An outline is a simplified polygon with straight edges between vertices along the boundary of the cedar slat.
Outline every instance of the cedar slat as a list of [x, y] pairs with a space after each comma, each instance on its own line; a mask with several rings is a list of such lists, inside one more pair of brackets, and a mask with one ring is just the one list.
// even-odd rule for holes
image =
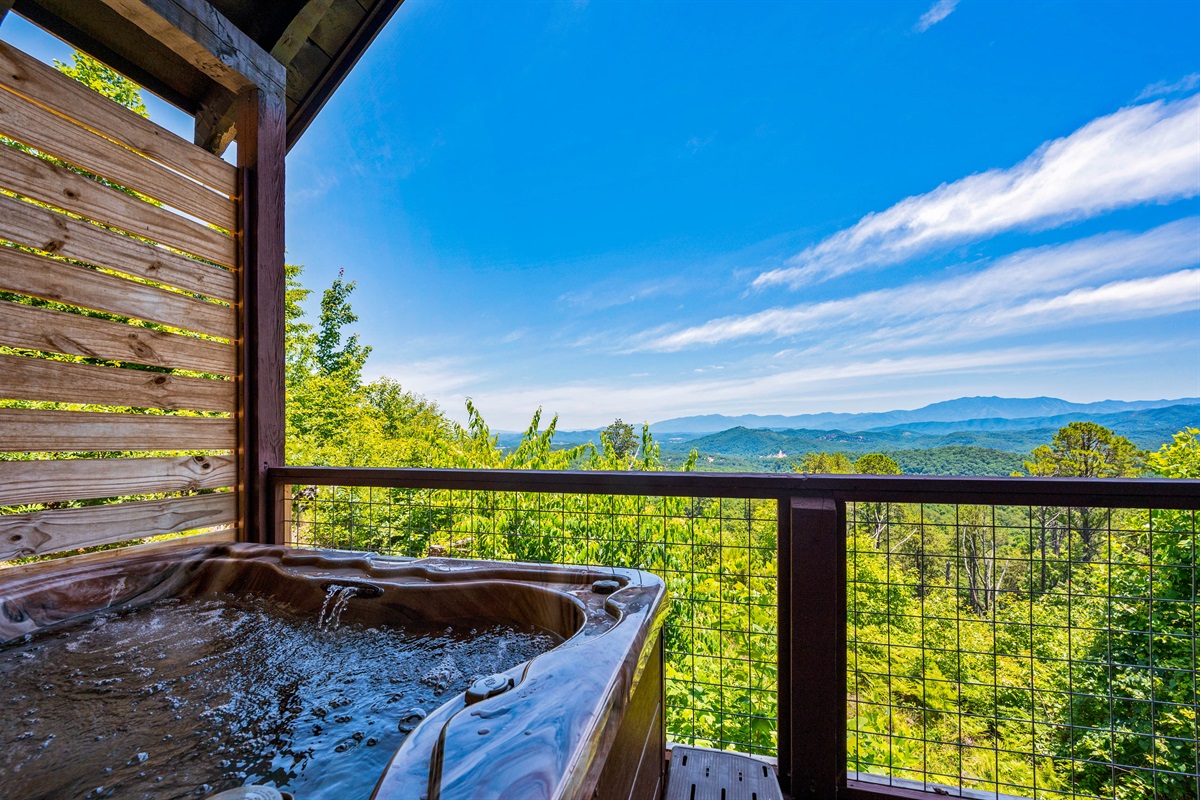
[[173, 492], [233, 487], [236, 483], [236, 465], [233, 456], [191, 456], [185, 457], [39, 460], [33, 461], [0, 461], [0, 506], [103, 498], [162, 492]]
[[232, 339], [236, 328], [235, 310], [231, 307], [218, 305], [80, 266], [0, 246], [0, 289], [63, 303]]
[[232, 543], [238, 540], [236, 526], [203, 533], [194, 533], [167, 540], [144, 542], [121, 547], [17, 565], [0, 567], [0, 575], [6, 581], [37, 573], [47, 568], [56, 569], [65, 569], [105, 562], [112, 563], [149, 555], [159, 555], [177, 551], [186, 551], [202, 547]]
[[17, 348], [113, 360], [232, 376], [236, 369], [236, 347], [232, 344], [200, 339], [88, 316], [0, 300], [0, 345]]
[[236, 195], [236, 169], [230, 164], [75, 81], [68, 79], [56, 70], [6, 43], [0, 42], [0, 81], [4, 86], [48, 107], [70, 109], [70, 115], [82, 125], [99, 132], [227, 195]]
[[235, 298], [235, 276], [231, 271], [199, 262], [182, 255], [27, 202], [0, 195], [0, 236], [13, 242], [56, 255], [106, 267], [166, 285], [230, 302]]
[[63, 362], [48, 359], [0, 354], [0, 373], [5, 377], [0, 384], [0, 399], [43, 401], [178, 410], [233, 412], [235, 408], [235, 385], [232, 381], [183, 376], [146, 370]]
[[0, 134], [153, 198], [182, 211], [231, 231], [236, 230], [236, 202], [107, 139], [11, 91], [0, 91]]
[[236, 266], [236, 241], [234, 237], [81, 175], [65, 167], [54, 164], [13, 147], [0, 147], [0, 186], [15, 193], [41, 201], [99, 222], [229, 267]]
[[231, 451], [236, 447], [236, 421], [231, 418], [216, 418], [4, 408], [0, 408], [0, 452], [83, 452], [87, 451], [206, 450]]
[[36, 555], [229, 524], [236, 520], [236, 497], [231, 491], [216, 494], [68, 509], [58, 509], [0, 517], [0, 560]]

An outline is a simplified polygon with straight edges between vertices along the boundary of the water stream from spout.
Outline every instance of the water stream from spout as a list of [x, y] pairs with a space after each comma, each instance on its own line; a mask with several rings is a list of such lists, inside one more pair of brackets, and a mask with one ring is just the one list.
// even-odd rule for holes
[[339, 627], [341, 615], [345, 609], [350, 599], [357, 595], [359, 590], [357, 586], [331, 584], [327, 590], [325, 599], [318, 620], [318, 629], [325, 631], [335, 630]]

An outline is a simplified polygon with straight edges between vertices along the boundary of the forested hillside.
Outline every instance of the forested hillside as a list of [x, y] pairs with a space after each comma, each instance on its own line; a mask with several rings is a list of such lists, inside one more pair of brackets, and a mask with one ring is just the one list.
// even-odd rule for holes
[[[1194, 799], [1196, 663], [1193, 622], [1197, 544], [1195, 512], [857, 503], [849, 506], [849, 756], [851, 769], [1011, 794], [1051, 797], [1065, 791], [1088, 797]], [[674, 601], [666, 629], [668, 728], [671, 739], [770, 754], [775, 749], [775, 506], [769, 501], [519, 494], [301, 487], [292, 514], [297, 537], [311, 543], [417, 556], [432, 554], [649, 568], [665, 578]], [[298, 268], [292, 268], [288, 300], [288, 460], [306, 464], [609, 469], [696, 469], [697, 455], [668, 462], [651, 433], [616, 422], [600, 435], [600, 445], [556, 446], [556, 419], [543, 428], [537, 412], [522, 438], [503, 450], [474, 406], [467, 426], [456, 425], [431, 404], [389, 380], [363, 383], [360, 369], [369, 352], [344, 331], [355, 320], [348, 301], [353, 285], [339, 279], [323, 296], [316, 326], [303, 319]], [[707, 439], [749, 453], [807, 446], [770, 462], [778, 471], [841, 472], [1200, 477], [1200, 430], [1187, 428], [1150, 454], [1104, 427], [1087, 422], [1027, 435], [1028, 456], [968, 444], [928, 449], [875, 447], [882, 442], [912, 444], [911, 435], [734, 430]], [[704, 468], [739, 469], [735, 456], [699, 456]], [[1147, 614], [1151, 596], [1161, 613]], [[1118, 777], [1108, 763], [1125, 764]]]

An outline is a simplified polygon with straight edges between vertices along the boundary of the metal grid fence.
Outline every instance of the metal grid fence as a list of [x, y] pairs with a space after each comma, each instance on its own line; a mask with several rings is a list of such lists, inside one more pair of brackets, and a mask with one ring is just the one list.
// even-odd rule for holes
[[848, 767], [859, 779], [953, 795], [1190, 800], [1200, 797], [1197, 722], [1197, 512], [1108, 509], [859, 503], [848, 506]]
[[358, 550], [417, 557], [442, 556], [647, 569], [666, 580], [671, 606], [665, 629], [667, 731], [672, 741], [774, 756], [777, 744], [776, 502], [768, 500], [688, 497], [665, 497], [334, 486], [293, 486], [285, 508], [285, 528], [296, 545]]

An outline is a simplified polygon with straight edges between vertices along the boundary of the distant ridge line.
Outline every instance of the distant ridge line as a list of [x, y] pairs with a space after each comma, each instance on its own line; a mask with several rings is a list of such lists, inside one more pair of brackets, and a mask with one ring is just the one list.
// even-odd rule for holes
[[[833, 412], [793, 415], [747, 415], [733, 416], [716, 414], [679, 417], [652, 423], [650, 427], [655, 434], [682, 433], [701, 434], [718, 432], [738, 427], [773, 430], [837, 430], [848, 432], [884, 429], [923, 423], [966, 423], [984, 420], [1022, 420], [1026, 428], [1032, 420], [1083, 415], [1091, 416], [1178, 406], [1200, 405], [1200, 397], [1131, 401], [1106, 400], [1089, 403], [1073, 403], [1053, 397], [1019, 398], [990, 397], [965, 397], [931, 404], [917, 409], [880, 412], [843, 413]], [[972, 428], [990, 430], [1005, 429], [998, 428]]]

